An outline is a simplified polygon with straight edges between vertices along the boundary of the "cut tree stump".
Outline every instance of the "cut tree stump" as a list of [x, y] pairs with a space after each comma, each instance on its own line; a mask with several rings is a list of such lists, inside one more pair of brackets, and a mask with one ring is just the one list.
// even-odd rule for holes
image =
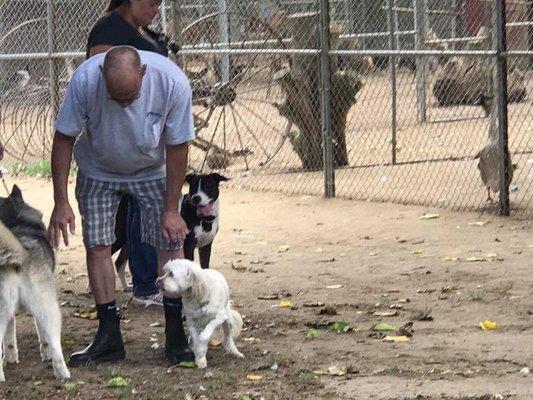
[[[493, 63], [487, 58], [465, 57], [453, 57], [436, 73], [433, 93], [437, 100], [439, 106], [466, 105], [473, 105], [479, 100], [481, 95], [491, 92], [493, 73]], [[508, 63], [508, 96], [509, 102], [522, 102], [527, 94], [525, 76], [517, 63]], [[475, 38], [466, 44], [466, 50], [489, 50], [491, 46], [491, 30], [486, 27], [481, 27]]]
[[[274, 75], [274, 79], [280, 86], [285, 93], [286, 98], [283, 103], [275, 105], [281, 115], [288, 119], [298, 128], [298, 132], [291, 132], [289, 138], [294, 149], [301, 161], [304, 170], [319, 170], [323, 168], [323, 160], [321, 122], [320, 63], [316, 56], [302, 55], [290, 55], [289, 67], [279, 71]], [[350, 71], [336, 71], [337, 61], [336, 57], [330, 57], [331, 77], [331, 101], [332, 119], [333, 153], [334, 167], [338, 167], [348, 165], [348, 154], [346, 146], [346, 122], [348, 111], [356, 103], [356, 95], [362, 87], [362, 82], [357, 74]], [[287, 27], [293, 39], [290, 45], [294, 48], [320, 48], [318, 13], [312, 12], [289, 15], [286, 20]], [[337, 49], [339, 40], [339, 29], [335, 26], [331, 28], [330, 49]]]

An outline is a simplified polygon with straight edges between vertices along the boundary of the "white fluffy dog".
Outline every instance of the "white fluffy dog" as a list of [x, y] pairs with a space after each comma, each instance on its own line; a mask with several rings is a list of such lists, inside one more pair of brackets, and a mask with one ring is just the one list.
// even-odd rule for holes
[[191, 343], [197, 367], [201, 369], [206, 368], [207, 364], [206, 355], [210, 339], [217, 328], [221, 327], [223, 332], [223, 346], [230, 353], [241, 359], [245, 356], [238, 350], [234, 342], [241, 332], [243, 323], [241, 315], [230, 307], [229, 296], [229, 289], [226, 281], [222, 274], [212, 269], [202, 269], [197, 263], [184, 259], [176, 259], [168, 262], [163, 269], [164, 275], [158, 279], [158, 283], [165, 295], [171, 297], [182, 297], [183, 308], [191, 336]]

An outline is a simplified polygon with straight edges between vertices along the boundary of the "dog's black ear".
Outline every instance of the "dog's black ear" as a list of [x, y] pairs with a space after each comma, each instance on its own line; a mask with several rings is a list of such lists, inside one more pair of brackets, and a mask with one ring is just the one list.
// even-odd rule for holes
[[16, 185], [14, 185], [11, 192], [9, 196], [10, 199], [18, 201], [23, 202], [22, 192], [21, 192], [20, 188]]
[[217, 181], [218, 182], [225, 181], [229, 181], [230, 179], [218, 173], [215, 173], [211, 174]]
[[187, 174], [185, 178], [185, 183], [186, 181], [189, 185], [192, 179], [195, 175], [194, 173], [190, 173], [188, 174]]

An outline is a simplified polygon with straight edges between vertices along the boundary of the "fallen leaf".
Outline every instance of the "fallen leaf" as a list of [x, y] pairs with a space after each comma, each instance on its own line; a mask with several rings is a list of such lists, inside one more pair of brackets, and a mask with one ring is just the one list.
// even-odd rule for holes
[[372, 315], [380, 317], [389, 317], [396, 316], [398, 315], [398, 311], [394, 310], [395, 311], [377, 311], [372, 314]]
[[84, 319], [92, 320], [96, 320], [98, 317], [97, 318], [97, 313], [96, 311], [84, 310], [79, 312], [77, 311], [73, 312], [73, 316]]
[[341, 284], [335, 284], [337, 285], [332, 285], [326, 286], [326, 289], [339, 289], [345, 286]]
[[370, 254], [368, 255], [373, 257], [378, 255], [379, 254], [375, 252], [370, 252], [372, 253], [368, 253]]
[[151, 347], [151, 348], [155, 350], [159, 349], [160, 346], [159, 343], [156, 342], [152, 344]]
[[409, 321], [400, 327], [398, 330], [399, 335], [403, 336], [412, 337], [414, 334], [413, 326], [413, 322]]
[[248, 380], [253, 381], [258, 381], [262, 379], [262, 375], [250, 374], [249, 373], [246, 377]]
[[473, 222], [469, 222], [468, 225], [471, 226], [483, 226], [487, 224], [487, 222], [481, 221], [477, 221]]
[[293, 305], [291, 301], [287, 300], [281, 300], [278, 306], [280, 308], [291, 308]]
[[260, 340], [254, 337], [247, 337], [242, 339], [242, 340], [246, 342], [255, 342]]
[[419, 255], [423, 254], [423, 250], [413, 250], [411, 254], [414, 255]]
[[427, 309], [415, 311], [414, 315], [413, 316], [414, 319], [420, 321], [433, 321], [432, 310], [429, 308], [427, 308]]
[[313, 340], [317, 338], [318, 336], [318, 330], [312, 328], [308, 330], [306, 335], [305, 338], [307, 340]]
[[196, 365], [194, 361], [183, 361], [178, 364], [178, 366], [181, 368], [192, 369], [196, 368]]
[[496, 322], [489, 320], [485, 320], [479, 323], [480, 327], [480, 328], [485, 331], [497, 330], [497, 326]]
[[64, 384], [64, 388], [69, 391], [74, 390], [79, 386], [85, 383], [83, 381], [79, 381], [77, 382], [65, 382]]
[[159, 322], [154, 322], [149, 325], [151, 327], [160, 327], [163, 325]]
[[329, 375], [336, 376], [342, 376], [346, 375], [346, 368], [343, 367], [331, 366], [328, 369], [328, 371]]
[[109, 379], [106, 383], [106, 387], [111, 388], [120, 388], [125, 387], [129, 385], [129, 380], [126, 379], [120, 376], [119, 376]]
[[388, 307], [391, 309], [402, 310], [404, 308], [403, 305], [399, 304], [392, 304]]
[[213, 339], [209, 342], [209, 346], [212, 348], [217, 348], [221, 346], [221, 342], [219, 340]]
[[392, 342], [396, 343], [407, 342], [410, 340], [409, 337], [405, 336], [387, 336], [381, 340], [388, 342]]
[[456, 286], [449, 285], [442, 288], [441, 287], [441, 292], [444, 293], [450, 293], [450, 292], [458, 290], [458, 287]]
[[473, 262], [471, 263], [478, 262], [485, 262], [486, 260], [485, 258], [475, 257], [470, 257], [465, 260], [468, 262]]
[[278, 253], [284, 253], [289, 251], [290, 247], [289, 245], [282, 245], [278, 247]]
[[343, 367], [331, 366], [326, 369], [326, 370], [322, 369], [318, 369], [313, 371], [313, 374], [318, 375], [342, 376], [346, 375], [347, 369]]
[[245, 395], [241, 396], [239, 400], [252, 400], [250, 396], [248, 395]]
[[313, 308], [318, 307], [322, 307], [326, 304], [324, 302], [320, 302], [316, 301], [318, 302], [306, 302], [301, 305], [304, 307]]
[[387, 336], [385, 332], [381, 332], [373, 331], [368, 336], [368, 337], [380, 340]]
[[231, 268], [236, 271], [240, 272], [244, 272], [247, 271], [247, 267], [243, 265], [235, 265], [232, 261], [231, 266]]
[[275, 294], [267, 295], [263, 295], [256, 297], [260, 300], [275, 300], [280, 298], [280, 295], [276, 293]]
[[459, 257], [452, 257], [446, 256], [448, 257], [444, 257], [443, 260], [444, 261], [448, 262], [453, 261], [459, 261], [462, 259]]
[[440, 218], [440, 216], [439, 214], [435, 214], [427, 213], [420, 217], [421, 220], [425, 220], [436, 219]]
[[380, 323], [376, 325], [373, 328], [374, 331], [383, 332], [390, 331], [394, 331], [398, 328], [396, 326], [391, 324], [385, 323]]
[[417, 289], [417, 293], [422, 294], [430, 294], [436, 291], [436, 289], [419, 289], [418, 291]]
[[318, 314], [321, 315], [337, 315], [337, 312], [335, 308], [331, 306], [326, 306], [319, 310]]
[[235, 251], [235, 254], [238, 255], [246, 255], [248, 254], [247, 251], [243, 250], [242, 250]]
[[353, 325], [347, 322], [343, 321], [338, 321], [340, 322], [335, 322], [329, 326], [329, 329], [337, 333], [345, 333], [349, 331], [354, 331], [357, 329]]

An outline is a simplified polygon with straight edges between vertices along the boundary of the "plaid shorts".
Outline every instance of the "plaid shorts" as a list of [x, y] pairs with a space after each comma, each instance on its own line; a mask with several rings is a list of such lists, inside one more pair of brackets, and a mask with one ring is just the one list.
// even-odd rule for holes
[[148, 181], [120, 182], [110, 182], [95, 180], [86, 176], [78, 171], [75, 193], [82, 221], [83, 240], [86, 247], [103, 246], [111, 246], [115, 240], [115, 221], [119, 203], [123, 194], [128, 194], [135, 198], [139, 204], [141, 220], [141, 241], [157, 248], [167, 250], [178, 250], [183, 247], [183, 243], [170, 243], [162, 237], [161, 220], [164, 207], [164, 198], [166, 191], [166, 178]]

